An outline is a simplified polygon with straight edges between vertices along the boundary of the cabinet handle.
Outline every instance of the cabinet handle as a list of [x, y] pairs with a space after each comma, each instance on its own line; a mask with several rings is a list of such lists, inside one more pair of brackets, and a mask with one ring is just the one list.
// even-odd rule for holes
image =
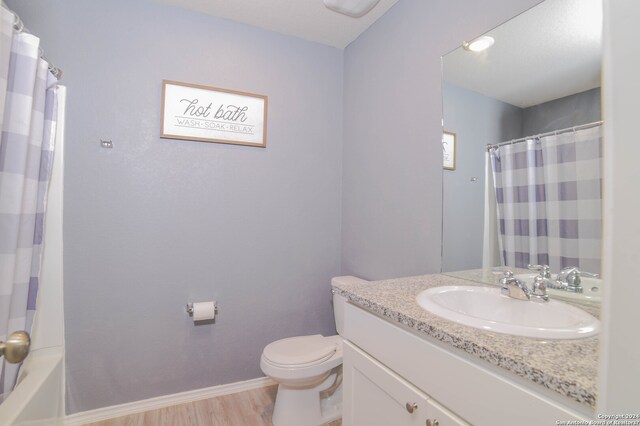
[[417, 403], [411, 403], [407, 402], [406, 405], [406, 409], [409, 413], [413, 413], [414, 411], [418, 409], [418, 407]]
[[439, 426], [439, 421], [436, 419], [427, 419], [426, 422], [426, 426]]

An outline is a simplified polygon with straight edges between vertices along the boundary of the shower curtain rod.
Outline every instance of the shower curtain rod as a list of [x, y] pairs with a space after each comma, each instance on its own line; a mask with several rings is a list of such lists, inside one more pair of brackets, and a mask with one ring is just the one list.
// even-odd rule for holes
[[[4, 1], [2, 1], [2, 6], [14, 15], [14, 21], [13, 26], [15, 30], [19, 33], [24, 32], [31, 34], [31, 32], [25, 26], [23, 22], [17, 13], [13, 11], [8, 7]], [[61, 79], [63, 73], [61, 69], [53, 65], [48, 61], [44, 55], [42, 48], [39, 48], [40, 57], [48, 63], [48, 69], [58, 80]]]
[[560, 134], [570, 132], [575, 132], [575, 131], [599, 126], [599, 125], [603, 124], [603, 121], [598, 121], [590, 123], [567, 128], [534, 135], [499, 143], [495, 144], [487, 144], [487, 150], [495, 149], [502, 146], [509, 145], [521, 142], [528, 140], [547, 136]]

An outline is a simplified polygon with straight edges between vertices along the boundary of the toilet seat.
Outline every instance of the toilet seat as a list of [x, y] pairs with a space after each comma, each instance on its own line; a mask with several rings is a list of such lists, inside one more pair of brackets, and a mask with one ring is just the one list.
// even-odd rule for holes
[[307, 367], [322, 363], [333, 357], [339, 349], [339, 341], [332, 337], [325, 337], [321, 335], [312, 335], [310, 336], [301, 336], [283, 339], [273, 342], [265, 347], [263, 354], [265, 360], [274, 366], [286, 368], [296, 368]]
[[342, 397], [341, 385], [343, 352], [343, 339], [338, 335], [325, 337], [321, 335], [312, 335], [281, 339], [266, 346], [261, 356], [260, 367], [264, 374], [278, 383], [278, 390], [272, 417], [273, 424], [277, 426], [319, 426], [340, 418]]

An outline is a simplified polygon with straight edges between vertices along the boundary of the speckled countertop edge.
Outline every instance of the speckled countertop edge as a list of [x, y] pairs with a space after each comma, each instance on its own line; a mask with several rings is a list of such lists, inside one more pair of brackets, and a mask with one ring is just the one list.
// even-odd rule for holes
[[[467, 273], [437, 274], [378, 281], [343, 284], [334, 282], [333, 288], [350, 301], [370, 311], [393, 320], [479, 358], [590, 407], [595, 407], [597, 391], [598, 337], [575, 340], [543, 340], [490, 332], [458, 324], [423, 310], [415, 300], [418, 293], [429, 288], [448, 285], [485, 285], [493, 279], [490, 271], [473, 270]], [[571, 303], [597, 316], [597, 306]]]

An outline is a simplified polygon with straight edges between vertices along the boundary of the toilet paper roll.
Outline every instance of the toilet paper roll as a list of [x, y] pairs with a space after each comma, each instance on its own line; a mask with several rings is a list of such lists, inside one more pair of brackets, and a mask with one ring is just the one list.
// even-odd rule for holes
[[216, 302], [214, 301], [210, 301], [206, 302], [199, 302], [193, 303], [193, 321], [196, 322], [196, 321], [211, 320], [215, 318]]

